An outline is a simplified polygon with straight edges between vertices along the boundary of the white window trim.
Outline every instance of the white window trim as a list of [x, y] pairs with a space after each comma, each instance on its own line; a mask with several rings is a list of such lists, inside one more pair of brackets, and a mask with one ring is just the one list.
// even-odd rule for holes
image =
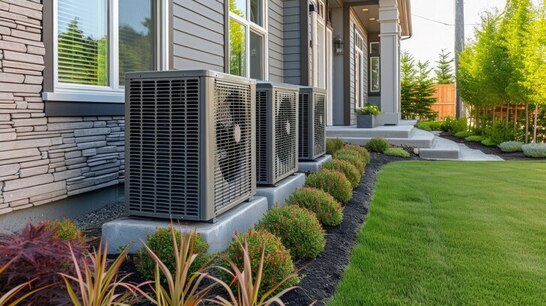
[[[250, 0], [246, 0], [246, 19], [234, 13], [229, 10], [229, 23], [233, 19], [241, 24], [245, 27], [245, 33], [246, 37], [245, 42], [245, 54], [246, 68], [244, 77], [250, 78], [250, 32], [251, 30], [258, 34], [263, 36], [264, 40], [264, 52], [263, 50], [264, 64], [263, 79], [267, 81], [269, 78], [269, 50], [268, 27], [268, 0], [262, 0], [262, 8], [263, 26], [262, 26], [250, 21], [250, 15], [251, 7]], [[226, 71], [230, 71], [230, 67], [227, 67]], [[229, 53], [228, 57], [232, 57]]]
[[[356, 65], [358, 61], [359, 63], [358, 71], [359, 73], [359, 84], [355, 84], [355, 88], [358, 87], [359, 97], [354, 96], [356, 100], [357, 98], [356, 104], [357, 108], [364, 108], [365, 93], [364, 88], [365, 88], [364, 79], [365, 72], [364, 61], [364, 54], [365, 54], [357, 42], [360, 40], [362, 42], [364, 41], [362, 35], [360, 35], [355, 26], [355, 39], [354, 37], [355, 52], [354, 57], [355, 55], [354, 63], [355, 61], [355, 71], [356, 69]], [[359, 56], [359, 61], [357, 59]]]
[[[380, 56], [371, 56], [370, 59], [370, 63], [369, 76], [370, 80], [369, 83], [370, 89], [369, 89], [371, 93], [380, 93], [381, 91], [381, 63]], [[375, 59], [376, 57], [379, 63], [378, 76], [377, 75], [379, 82], [379, 90], [374, 90], [372, 84], [373, 79], [372, 77], [373, 73], [372, 64], [372, 59]]]
[[[109, 80], [110, 86], [102, 86], [84, 85], [60, 83], [58, 79], [58, 0], [53, 0], [53, 56], [54, 92], [44, 92], [42, 96], [44, 100], [75, 102], [123, 103], [125, 102], [124, 95], [124, 87], [119, 85], [119, 58], [114, 55], [118, 54], [118, 31], [109, 31]], [[160, 33], [159, 38], [160, 43], [157, 46], [157, 67], [161, 70], [169, 70], [169, 24], [170, 20], [169, 15], [169, 0], [156, 0], [160, 3], [157, 12], [158, 28]], [[109, 14], [108, 25], [108, 29], [117, 29], [118, 21], [118, 9], [119, 0], [109, 0], [107, 5]]]

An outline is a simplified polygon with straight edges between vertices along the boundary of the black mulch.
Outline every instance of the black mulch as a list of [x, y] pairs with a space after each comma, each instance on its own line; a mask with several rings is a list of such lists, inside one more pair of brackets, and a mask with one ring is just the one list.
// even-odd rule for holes
[[537, 160], [537, 158], [531, 158], [526, 156], [521, 152], [507, 153], [503, 152], [497, 147], [491, 147], [485, 146], [478, 142], [469, 142], [463, 139], [456, 137], [449, 133], [444, 132], [439, 135], [443, 138], [451, 140], [458, 143], [462, 143], [472, 149], [479, 150], [487, 154], [493, 154], [498, 156], [505, 160]]
[[[301, 261], [296, 263], [300, 271], [301, 282], [299, 288], [285, 295], [282, 299], [287, 305], [308, 305], [316, 301], [316, 305], [324, 305], [333, 295], [337, 286], [340, 281], [349, 262], [352, 250], [356, 243], [357, 235], [366, 218], [376, 181], [377, 174], [384, 165], [394, 161], [408, 160], [403, 158], [390, 157], [380, 154], [372, 153], [372, 161], [366, 166], [366, 171], [358, 187], [354, 190], [352, 199], [345, 208], [343, 222], [339, 227], [327, 228], [327, 241], [325, 251], [316, 260], [305, 262]], [[412, 159], [418, 159], [414, 155]]]

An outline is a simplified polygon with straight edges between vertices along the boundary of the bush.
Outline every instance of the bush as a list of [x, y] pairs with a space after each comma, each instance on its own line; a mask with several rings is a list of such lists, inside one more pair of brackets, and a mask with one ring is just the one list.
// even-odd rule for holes
[[[224, 256], [234, 263], [240, 270], [244, 269], [244, 253], [241, 245], [245, 246], [245, 240], [248, 244], [248, 253], [251, 260], [251, 267], [253, 279], [255, 279], [258, 270], [263, 248], [265, 248], [264, 259], [264, 263], [262, 273], [262, 283], [259, 292], [260, 296], [272, 289], [284, 280], [294, 274], [296, 270], [289, 252], [278, 237], [265, 230], [252, 230], [245, 233], [237, 235], [228, 248]], [[299, 278], [292, 278], [276, 289], [274, 294], [278, 293], [285, 289], [293, 286], [299, 282]], [[232, 281], [226, 273], [222, 273], [222, 277], [228, 284]], [[230, 265], [223, 260], [222, 265], [229, 269]]]
[[32, 281], [32, 288], [26, 288], [19, 294], [23, 295], [34, 289], [50, 285], [52, 286], [37, 292], [24, 301], [27, 305], [65, 305], [70, 303], [70, 299], [65, 289], [63, 278], [59, 273], [64, 273], [70, 275], [75, 275], [75, 268], [69, 246], [70, 244], [77, 259], [84, 258], [88, 247], [79, 240], [61, 240], [56, 237], [56, 233], [44, 224], [36, 226], [30, 224], [25, 227], [21, 233], [10, 235], [0, 235], [0, 267], [4, 266], [13, 259], [16, 260], [0, 275], [0, 292], [5, 293], [20, 284]]
[[344, 151], [341, 155], [339, 151], [336, 155], [334, 159], [341, 160], [342, 160], [350, 162], [360, 173], [364, 173], [365, 168], [365, 164], [363, 163], [362, 159], [358, 154], [357, 152], [353, 151], [346, 152]]
[[524, 137], [520, 128], [516, 127], [513, 123], [506, 124], [506, 122], [498, 121], [493, 124], [488, 126], [484, 129], [484, 136], [491, 139], [491, 142], [497, 145], [504, 142], [509, 141], [516, 139], [520, 139]]
[[53, 231], [55, 237], [59, 239], [66, 240], [77, 240], [81, 242], [85, 242], [85, 235], [81, 232], [73, 221], [69, 219], [64, 219], [62, 220], [58, 220], [44, 223], [47, 229]]
[[[173, 274], [176, 268], [175, 259], [175, 255], [171, 231], [169, 228], [158, 228], [155, 232], [147, 237], [146, 244], [159, 258], [167, 267]], [[201, 268], [209, 261], [210, 257], [207, 253], [209, 246], [202, 238], [199, 234], [194, 233], [195, 237], [195, 241], [193, 253], [198, 254], [190, 269], [190, 275]], [[154, 279], [156, 263], [143, 246], [138, 252], [137, 267], [138, 272], [146, 279]], [[176, 238], [179, 243], [181, 239], [181, 235], [180, 231], [176, 231]], [[163, 277], [162, 281], [166, 281]], [[188, 235], [186, 232], [184, 235]]]
[[335, 155], [337, 151], [343, 148], [345, 144], [343, 140], [339, 139], [327, 139], [326, 144], [326, 152], [331, 155]]
[[315, 213], [320, 223], [326, 226], [335, 226], [340, 225], [343, 219], [343, 210], [339, 202], [329, 194], [319, 189], [307, 187], [301, 189], [294, 192], [286, 201], [286, 205], [296, 205], [307, 209]]
[[502, 150], [500, 151], [508, 153], [517, 152], [522, 152], [523, 150], [522, 146], [525, 144], [523, 142], [511, 141], [507, 141], [509, 142], [504, 142], [497, 146]]
[[410, 158], [411, 157], [410, 153], [405, 150], [402, 148], [389, 148], [383, 153], [386, 155], [396, 157], [406, 158]]
[[329, 169], [323, 169], [307, 177], [306, 182], [306, 186], [320, 189], [325, 191], [332, 195], [336, 200], [343, 204], [347, 204], [352, 197], [352, 188], [351, 184], [347, 179], [341, 172], [328, 170]]
[[474, 133], [470, 131], [463, 131], [459, 132], [453, 135], [455, 136], [455, 137], [464, 139], [471, 136], [474, 136]]
[[443, 122], [437, 121], [420, 121], [417, 126], [421, 129], [427, 131], [431, 132], [432, 131], [438, 131], [442, 130], [442, 126]]
[[325, 233], [315, 214], [307, 209], [293, 205], [281, 207], [276, 207], [270, 210], [260, 222], [257, 226], [257, 228], [266, 230], [280, 238], [284, 246], [289, 249], [292, 256], [297, 259], [310, 258], [314, 258], [324, 251], [325, 243]]
[[465, 140], [471, 142], [481, 142], [485, 139], [484, 138], [483, 136], [475, 135], [471, 135], [473, 136], [466, 137]]
[[494, 142], [491, 138], [487, 138], [482, 141], [481, 140], [482, 145], [490, 147], [494, 147], [498, 145], [496, 144], [498, 143]]
[[447, 117], [441, 126], [441, 129], [446, 132], [450, 132], [450, 133], [454, 134], [468, 130], [468, 122], [466, 118], [462, 118], [456, 119], [455, 118]]
[[344, 174], [346, 178], [350, 181], [353, 188], [356, 188], [361, 180], [362, 174], [355, 166], [348, 161], [337, 159], [328, 162], [323, 165], [323, 169], [338, 171]]
[[546, 144], [526, 144], [522, 146], [523, 153], [528, 157], [537, 158], [546, 158]]
[[391, 146], [390, 145], [384, 138], [373, 138], [367, 143], [366, 147], [369, 151], [378, 153], [382, 153]]
[[344, 147], [344, 150], [356, 151], [361, 157], [364, 163], [364, 164], [368, 164], [370, 162], [371, 158], [369, 151], [365, 148], [360, 146], [349, 144]]

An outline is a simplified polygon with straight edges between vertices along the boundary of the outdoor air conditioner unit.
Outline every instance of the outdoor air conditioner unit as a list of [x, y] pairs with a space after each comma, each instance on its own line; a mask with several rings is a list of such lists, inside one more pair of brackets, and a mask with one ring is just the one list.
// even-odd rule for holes
[[196, 221], [209, 221], [250, 198], [256, 192], [255, 149], [255, 81], [211, 71], [170, 71], [160, 72], [129, 73], [126, 78], [126, 203], [129, 215], [136, 216], [178, 219]]
[[299, 160], [304, 161], [314, 160], [322, 156], [326, 153], [326, 104], [327, 94], [325, 90], [309, 87], [300, 87], [299, 104]]
[[273, 185], [285, 178], [297, 172], [298, 155], [297, 151], [298, 147], [298, 111], [299, 89], [297, 86], [264, 82], [258, 82], [256, 89], [256, 139], [257, 143], [256, 147], [257, 159], [257, 183], [260, 185]]

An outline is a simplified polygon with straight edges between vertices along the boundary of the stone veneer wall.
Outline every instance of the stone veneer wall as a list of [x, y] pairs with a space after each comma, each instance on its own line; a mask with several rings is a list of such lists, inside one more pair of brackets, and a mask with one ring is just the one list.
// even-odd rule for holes
[[0, 215], [57, 201], [71, 196], [122, 183], [124, 179], [124, 117], [46, 117], [44, 111], [44, 103], [41, 97], [43, 77], [45, 48], [42, 39], [42, 7], [41, 0], [0, 0]]

